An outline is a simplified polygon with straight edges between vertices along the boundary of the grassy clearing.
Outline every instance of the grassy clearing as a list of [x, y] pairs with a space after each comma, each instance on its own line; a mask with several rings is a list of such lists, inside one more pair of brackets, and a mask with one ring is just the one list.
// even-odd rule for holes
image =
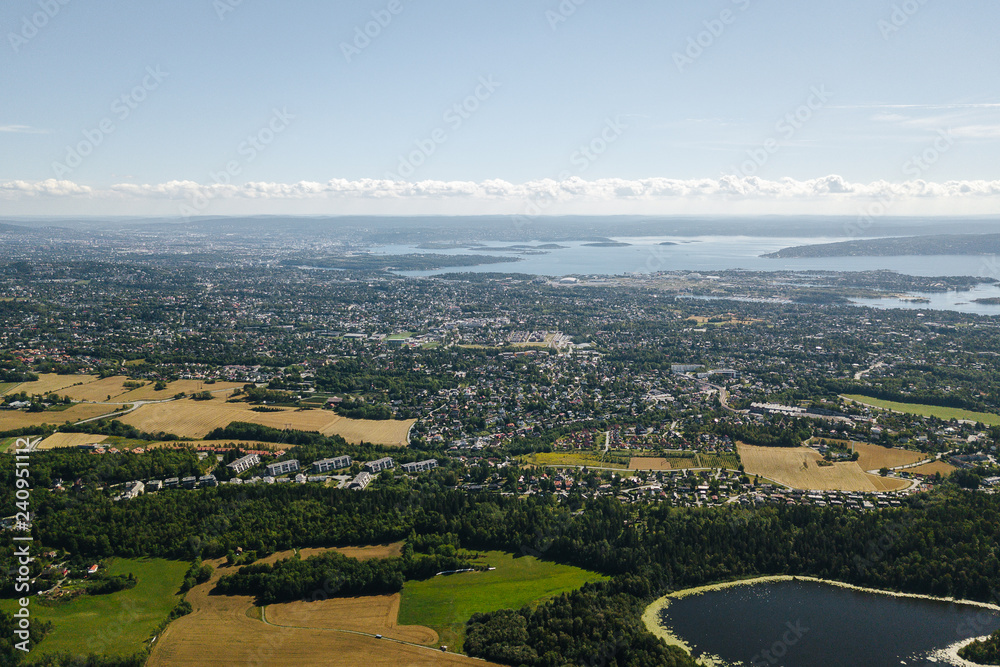
[[991, 413], [977, 412], [956, 408], [952, 408], [922, 404], [903, 403], [884, 400], [861, 395], [844, 395], [841, 397], [869, 406], [910, 414], [927, 417], [934, 417], [947, 420], [953, 419], [977, 421], [990, 426], [1000, 425], [1000, 415]]
[[[156, 559], [114, 559], [108, 567], [112, 574], [134, 573], [138, 580], [135, 588], [108, 595], [86, 596], [52, 607], [41, 606], [36, 599], [32, 599], [32, 618], [40, 622], [52, 621], [52, 631], [31, 653], [29, 663], [51, 653], [66, 651], [76, 654], [93, 653], [122, 656], [130, 656], [141, 650], [153, 630], [179, 601], [178, 591], [189, 563]], [[16, 600], [0, 600], [0, 609], [10, 612], [15, 610]]]
[[19, 386], [22, 383], [0, 383], [0, 395], [4, 395]]
[[404, 587], [398, 621], [400, 625], [418, 625], [430, 627], [438, 633], [440, 643], [449, 646], [449, 650], [460, 650], [464, 636], [465, 622], [474, 614], [510, 608], [518, 609], [524, 606], [533, 606], [550, 597], [579, 588], [588, 582], [607, 579], [601, 575], [582, 569], [539, 560], [530, 556], [516, 557], [506, 552], [490, 551], [482, 561], [497, 569], [486, 572], [463, 573], [436, 577], [429, 580], [407, 582]]

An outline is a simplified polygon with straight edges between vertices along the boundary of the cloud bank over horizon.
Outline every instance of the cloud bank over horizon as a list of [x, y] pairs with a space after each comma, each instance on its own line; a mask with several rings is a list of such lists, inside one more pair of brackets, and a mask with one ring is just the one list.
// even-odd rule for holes
[[563, 180], [544, 179], [515, 184], [498, 178], [479, 182], [427, 180], [410, 182], [381, 179], [302, 181], [293, 183], [251, 182], [240, 184], [204, 184], [191, 181], [173, 181], [157, 184], [118, 183], [101, 188], [64, 180], [0, 182], [0, 200], [7, 215], [60, 215], [70, 213], [93, 215], [244, 215], [250, 213], [285, 214], [504, 214], [529, 216], [592, 213], [601, 214], [740, 214], [979, 215], [1000, 213], [1000, 180], [911, 181], [855, 183], [835, 174], [808, 180], [785, 178], [776, 180], [728, 175], [717, 179], [676, 179], [657, 177], [638, 179], [607, 178], [591, 180], [574, 177]]

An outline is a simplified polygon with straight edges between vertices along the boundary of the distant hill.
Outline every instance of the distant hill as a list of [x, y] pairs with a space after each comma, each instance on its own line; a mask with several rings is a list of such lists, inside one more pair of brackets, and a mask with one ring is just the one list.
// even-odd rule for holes
[[805, 245], [786, 248], [761, 256], [769, 258], [805, 258], [867, 256], [975, 255], [991, 255], [1000, 253], [1000, 233], [990, 234], [937, 235], [856, 240], [833, 243]]
[[0, 232], [7, 233], [22, 233], [30, 231], [29, 228], [21, 226], [16, 225], [12, 225], [4, 223], [0, 223]]

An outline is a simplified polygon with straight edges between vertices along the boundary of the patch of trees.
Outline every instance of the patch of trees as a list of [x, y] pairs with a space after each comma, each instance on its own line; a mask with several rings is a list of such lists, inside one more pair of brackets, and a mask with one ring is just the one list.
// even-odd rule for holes
[[469, 561], [453, 556], [411, 554], [402, 558], [359, 560], [345, 556], [337, 552], [329, 552], [303, 560], [298, 557], [277, 561], [273, 565], [262, 563], [242, 567], [238, 573], [221, 577], [213, 592], [228, 595], [255, 595], [259, 604], [270, 604], [299, 600], [316, 600], [336, 596], [392, 594], [399, 591], [406, 579], [426, 579], [442, 571], [471, 568]]
[[964, 659], [976, 663], [986, 665], [1000, 665], [1000, 630], [983, 640], [978, 640], [973, 642], [962, 648], [959, 652], [959, 656]]
[[544, 667], [568, 664], [593, 665], [628, 665], [636, 667], [694, 667], [697, 663], [680, 648], [668, 646], [649, 633], [642, 624], [640, 618], [645, 605], [644, 599], [629, 592], [629, 581], [623, 584], [613, 583], [588, 584], [582, 589], [561, 595], [534, 608], [525, 607], [517, 611], [507, 610], [475, 615], [467, 622], [464, 648], [469, 655], [504, 664]]
[[[52, 450], [31, 452], [31, 482], [37, 490], [53, 486], [59, 478], [68, 486], [79, 479], [86, 485], [112, 485], [134, 480], [161, 479], [205, 474], [195, 451], [188, 449], [154, 449], [139, 453], [128, 451], [116, 453], [95, 454], [74, 448], [58, 448]], [[14, 479], [14, 462], [12, 457], [2, 457], [0, 461], [0, 487], [11, 490], [11, 494], [0, 495], [0, 508], [7, 507], [6, 503], [13, 499]]]
[[753, 445], [771, 447], [797, 447], [812, 436], [811, 421], [802, 419], [790, 419], [788, 423], [764, 423], [736, 424], [724, 422], [707, 426], [705, 430]]
[[358, 400], [349, 399], [344, 401], [336, 407], [335, 411], [342, 416], [353, 419], [388, 420], [393, 418], [393, 413], [389, 406], [382, 404], [371, 404]]
[[212, 576], [214, 569], [211, 565], [203, 564], [200, 558], [196, 558], [186, 573], [181, 586], [181, 592], [185, 592], [190, 589], [199, 584], [207, 582]]
[[133, 588], [137, 585], [137, 580], [133, 573], [126, 575], [118, 575], [92, 576], [85, 586], [87, 594], [94, 595], [100, 595], [109, 594]]

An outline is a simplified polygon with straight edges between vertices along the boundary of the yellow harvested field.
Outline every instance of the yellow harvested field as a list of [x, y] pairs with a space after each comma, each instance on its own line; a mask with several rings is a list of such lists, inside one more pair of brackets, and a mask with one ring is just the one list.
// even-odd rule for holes
[[[351, 546], [335, 548], [334, 550], [342, 554], [359, 560], [378, 559], [402, 556], [403, 542], [390, 543], [392, 544], [355, 547]], [[309, 557], [305, 554], [310, 550], [304, 549], [300, 552], [303, 557]]]
[[862, 470], [879, 470], [884, 467], [893, 468], [912, 464], [930, 458], [926, 454], [919, 452], [894, 448], [890, 448], [864, 443], [854, 443], [855, 450], [859, 453], [858, 463]]
[[267, 623], [283, 626], [335, 629], [381, 634], [386, 637], [424, 645], [433, 645], [439, 640], [435, 630], [422, 626], [397, 626], [397, 620], [401, 597], [399, 593], [391, 595], [358, 597], [354, 598], [335, 598], [310, 602], [297, 602], [268, 606], [265, 611]]
[[171, 402], [144, 405], [120, 420], [125, 423], [150, 433], [166, 432], [182, 437], [203, 438], [215, 428], [223, 428], [232, 422], [248, 422], [279, 429], [292, 429], [306, 431], [317, 431], [325, 435], [339, 434], [351, 443], [365, 442], [387, 445], [406, 445], [409, 428], [415, 420], [389, 420], [383, 421], [353, 420], [338, 416], [333, 411], [317, 409], [306, 410], [286, 409], [276, 412], [255, 412], [247, 403], [226, 403], [218, 400], [199, 402], [187, 399]]
[[629, 470], [663, 471], [672, 469], [669, 459], [664, 458], [642, 457], [632, 457], [629, 463]]
[[404, 446], [408, 444], [408, 437], [409, 430], [416, 420], [364, 420], [341, 418], [322, 431], [326, 435], [339, 435], [345, 438], [349, 443], [356, 444], [362, 441], [373, 444]]
[[53, 392], [64, 394], [66, 388], [79, 384], [86, 384], [97, 380], [97, 376], [89, 375], [74, 375], [40, 374], [37, 381], [23, 383], [12, 388], [5, 393], [19, 393], [23, 391], [30, 395], [41, 394], [47, 394]]
[[128, 403], [137, 401], [164, 400], [182, 392], [189, 395], [203, 391], [212, 392], [213, 396], [219, 398], [228, 397], [234, 389], [243, 387], [241, 383], [221, 382], [207, 384], [200, 380], [179, 380], [167, 384], [167, 389], [155, 391], [155, 383], [151, 382], [140, 388], [134, 389], [115, 397], [116, 402]]
[[110, 395], [112, 401], [119, 402], [116, 397], [128, 391], [123, 385], [130, 379], [124, 376], [115, 376], [102, 379], [97, 379], [78, 386], [74, 386], [59, 392], [60, 395], [68, 395], [73, 401], [96, 402], [107, 402]]
[[958, 469], [945, 461], [936, 460], [925, 464], [907, 469], [906, 471], [915, 475], [932, 476], [936, 473], [940, 473], [944, 478]]
[[0, 411], [0, 431], [39, 426], [46, 424], [57, 426], [63, 424], [67, 421], [74, 422], [104, 415], [115, 411], [115, 406], [92, 404], [77, 404], [65, 410], [30, 413], [29, 412], [8, 410]]
[[[428, 628], [395, 625], [399, 595], [334, 599], [310, 603], [300, 602], [269, 606], [261, 613], [251, 597], [208, 595], [219, 577], [235, 570], [224, 566], [224, 558], [208, 562], [216, 568], [210, 581], [191, 588], [186, 597], [193, 609], [192, 613], [171, 623], [158, 639], [147, 663], [148, 667], [204, 666], [239, 666], [332, 665], [376, 667], [458, 665], [490, 665], [484, 662], [430, 648], [399, 643], [416, 639], [436, 641], [436, 633]], [[268, 556], [264, 563], [292, 556], [289, 551]], [[302, 550], [303, 557], [324, 550]], [[383, 639], [374, 638], [374, 634], [383, 634]]]
[[739, 453], [748, 475], [759, 475], [796, 489], [809, 490], [828, 490], [873, 492], [903, 489], [909, 484], [904, 480], [883, 478], [863, 472], [857, 462], [844, 462], [826, 466], [818, 465], [822, 458], [816, 450], [806, 447], [791, 448], [769, 447], [760, 447], [738, 443]]
[[96, 444], [102, 442], [107, 439], [107, 435], [99, 434], [75, 433], [54, 433], [40, 443], [37, 449], [44, 450], [62, 447], [74, 447], [82, 445]]
[[132, 382], [141, 382], [144, 386], [137, 388], [128, 388], [123, 385], [131, 380], [126, 376], [115, 376], [101, 379], [92, 375], [70, 375], [42, 374], [38, 381], [23, 383], [10, 389], [7, 393], [24, 391], [32, 395], [54, 392], [62, 396], [69, 396], [73, 401], [90, 402], [103, 402], [108, 401], [116, 403], [132, 403], [142, 400], [165, 400], [181, 392], [189, 394], [201, 391], [209, 391], [218, 397], [228, 397], [232, 390], [244, 386], [240, 383], [222, 382], [207, 384], [200, 380], [179, 380], [168, 384], [166, 389], [159, 391], [154, 390], [155, 382], [138, 379]]

